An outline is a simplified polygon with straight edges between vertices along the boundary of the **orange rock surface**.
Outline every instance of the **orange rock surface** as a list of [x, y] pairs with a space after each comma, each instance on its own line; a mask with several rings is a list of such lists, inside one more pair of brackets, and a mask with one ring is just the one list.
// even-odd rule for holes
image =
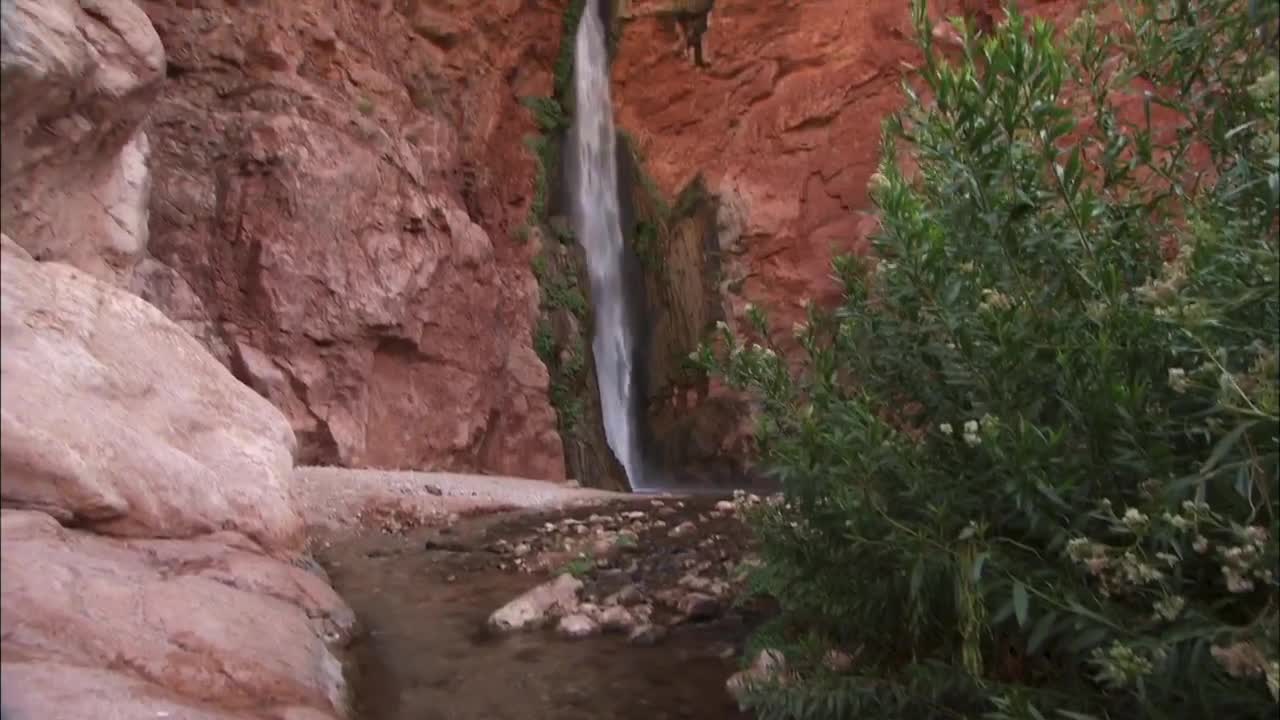
[[[893, 0], [854, 2], [847, 0], [714, 0], [700, 40], [701, 66], [690, 46], [699, 44], [677, 20], [661, 11], [675, 4], [659, 0], [630, 3], [613, 71], [615, 109], [619, 125], [636, 137], [650, 174], [662, 190], [673, 196], [699, 172], [722, 204], [720, 238], [725, 254], [726, 285], [736, 290], [727, 297], [729, 315], [740, 319], [748, 302], [769, 309], [779, 329], [801, 318], [804, 299], [831, 300], [837, 288], [829, 276], [832, 253], [863, 252], [876, 225], [865, 186], [878, 165], [882, 120], [902, 103], [901, 83], [919, 60], [907, 1]], [[977, 22], [990, 24], [997, 1], [951, 0], [929, 3], [933, 20], [966, 13]], [[1070, 3], [1059, 0], [1042, 0], [1026, 9], [1035, 14], [1054, 13]]]
[[274, 3], [143, 3], [167, 50], [168, 78], [152, 118], [151, 262], [137, 284], [140, 293], [201, 337], [243, 379], [284, 411], [298, 436], [300, 464], [484, 471], [548, 479], [564, 478], [563, 452], [547, 396], [548, 376], [530, 345], [539, 292], [529, 267], [535, 243], [515, 239], [530, 202], [534, 164], [520, 140], [534, 126], [519, 97], [548, 92], [560, 31], [560, 0], [472, 2], [376, 2], [300, 0]]

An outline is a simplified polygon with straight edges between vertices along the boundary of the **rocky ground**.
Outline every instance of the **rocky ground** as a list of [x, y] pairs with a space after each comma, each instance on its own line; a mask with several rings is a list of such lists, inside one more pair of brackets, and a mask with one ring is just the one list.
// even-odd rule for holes
[[741, 594], [745, 564], [751, 562], [747, 533], [738, 512], [745, 503], [713, 498], [683, 499], [671, 497], [644, 501], [625, 501], [552, 515], [503, 522], [488, 528], [486, 550], [497, 557], [496, 567], [509, 572], [556, 575], [551, 586], [575, 589], [575, 599], [531, 609], [543, 595], [522, 596], [494, 614], [489, 624], [500, 631], [524, 625], [554, 622], [559, 633], [573, 638], [600, 632], [625, 632], [634, 643], [656, 643], [672, 626], [715, 619], [738, 610], [733, 603]]
[[420, 527], [448, 526], [465, 517], [518, 509], [546, 509], [603, 502], [629, 497], [625, 494], [580, 488], [572, 484], [557, 484], [521, 478], [434, 472], [363, 470], [329, 467], [297, 467], [294, 472], [295, 498], [310, 533], [317, 536], [356, 531], [373, 530], [396, 533]]
[[565, 508], [503, 511], [414, 529], [332, 532], [315, 546], [318, 557], [357, 616], [360, 629], [348, 653], [348, 674], [353, 680], [359, 717], [369, 720], [472, 720], [715, 718], [742, 718], [725, 682], [736, 670], [748, 633], [771, 608], [743, 597], [742, 572], [752, 559], [749, 535], [740, 513], [753, 497], [630, 497]]

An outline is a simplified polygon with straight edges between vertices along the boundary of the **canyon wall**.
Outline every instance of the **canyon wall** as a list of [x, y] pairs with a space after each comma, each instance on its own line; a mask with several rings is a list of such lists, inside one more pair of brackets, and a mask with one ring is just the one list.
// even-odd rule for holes
[[537, 244], [516, 235], [530, 204], [535, 163], [520, 140], [534, 125], [518, 99], [549, 87], [563, 2], [429, 0], [171, 3], [143, 2], [168, 52], [167, 76], [150, 124], [152, 174], [150, 255], [136, 274], [134, 288], [197, 336], [240, 378], [284, 411], [299, 440], [299, 463], [391, 468], [474, 470], [549, 479], [564, 478], [563, 452], [548, 399], [548, 375], [531, 344], [539, 290], [529, 266]]
[[[741, 460], [750, 453], [750, 407], [742, 398], [680, 367], [679, 361], [722, 320], [744, 331], [751, 306], [767, 311], [779, 347], [795, 350], [790, 327], [803, 319], [807, 301], [828, 305], [839, 297], [830, 264], [834, 254], [866, 252], [877, 223], [866, 187], [880, 160], [881, 121], [902, 104], [902, 85], [921, 60], [907, 1], [822, 0], [619, 0], [619, 31], [613, 71], [616, 124], [628, 137], [648, 191], [673, 205], [659, 224], [654, 272], [648, 272], [650, 323], [654, 332], [646, 380], [653, 451], [685, 476], [744, 478]], [[941, 46], [955, 48], [958, 37], [943, 18], [964, 15], [988, 29], [1000, 11], [994, 0], [937, 0], [929, 4], [930, 21]], [[1019, 3], [1031, 15], [1060, 16], [1079, 5], [1068, 0]], [[702, 208], [676, 202], [696, 189]], [[647, 241], [642, 227], [632, 230], [642, 254]]]
[[92, 717], [167, 717], [209, 720], [330, 720], [347, 715], [348, 696], [337, 652], [351, 637], [356, 618], [305, 553], [303, 521], [293, 491], [294, 434], [281, 412], [237, 379], [181, 327], [129, 290], [147, 263], [148, 145], [145, 123], [165, 73], [164, 47], [144, 13], [130, 0], [5, 0], [0, 6], [0, 64], [3, 210], [0, 225], [0, 533], [0, 705], [7, 717], [76, 720]]

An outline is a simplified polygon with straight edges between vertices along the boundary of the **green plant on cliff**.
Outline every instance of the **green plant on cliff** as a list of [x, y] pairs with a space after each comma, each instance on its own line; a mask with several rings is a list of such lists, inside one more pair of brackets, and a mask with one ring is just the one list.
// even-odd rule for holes
[[[1275, 0], [1134, 0], [1120, 31], [1110, 32], [1085, 14], [1061, 42], [1050, 28], [1013, 12], [988, 38], [968, 38], [961, 58], [948, 62], [933, 50], [922, 2], [913, 10], [926, 61], [904, 110], [886, 123], [883, 163], [871, 186], [884, 223], [874, 242], [877, 260], [840, 259], [835, 266], [846, 296], [834, 313], [814, 311], [794, 331], [805, 352], [799, 371], [790, 370], [767, 341], [767, 318], [752, 313], [761, 346], [724, 331], [699, 361], [759, 396], [762, 458], [784, 483], [784, 502], [762, 505], [754, 517], [764, 561], [752, 581], [782, 606], [766, 640], [786, 650], [787, 675], [756, 685], [747, 702], [764, 718], [1274, 718], [1280, 686], [1277, 514], [1280, 510], [1280, 151]], [[909, 175], [897, 162], [897, 151], [913, 153], [918, 169]], [[847, 667], [822, 661], [829, 647], [848, 653]]]
[[[586, 319], [590, 310], [586, 296], [579, 287], [572, 260], [554, 255], [552, 250], [545, 249], [533, 260], [533, 269], [540, 286], [542, 315], [535, 330], [534, 345], [551, 375], [550, 401], [557, 413], [560, 429], [568, 442], [580, 426], [584, 410], [584, 396], [586, 392], [585, 341], [582, 337], [558, 338], [551, 330], [550, 315], [560, 310], [567, 310], [579, 319], [578, 328], [587, 327]], [[539, 132], [526, 137], [524, 141], [535, 162], [533, 193], [528, 216], [522, 234], [530, 236], [540, 229], [542, 237], [554, 237], [567, 245], [572, 239], [572, 233], [552, 222], [548, 215], [551, 198], [551, 184], [556, 174], [563, 135], [569, 124], [572, 111], [572, 84], [575, 33], [587, 0], [571, 0], [563, 15], [560, 44], [553, 76], [553, 91], [550, 97], [526, 97], [521, 101], [531, 112]]]

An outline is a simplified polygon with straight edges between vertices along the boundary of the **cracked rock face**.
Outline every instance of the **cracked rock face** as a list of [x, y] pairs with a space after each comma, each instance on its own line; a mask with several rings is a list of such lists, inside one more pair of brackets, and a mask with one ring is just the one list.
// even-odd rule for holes
[[142, 258], [147, 242], [149, 141], [141, 126], [164, 75], [164, 48], [146, 15], [130, 0], [6, 0], [0, 4], [0, 135], [4, 148], [0, 169], [0, 226], [37, 259], [65, 261], [115, 284], [127, 284], [134, 265]]
[[488, 472], [544, 479], [564, 479], [563, 451], [548, 398], [548, 373], [531, 346], [539, 293], [529, 265], [537, 243], [513, 240], [530, 203], [534, 165], [520, 138], [534, 126], [519, 96], [546, 92], [559, 37], [558, 4], [439, 2], [431, 12], [415, 3], [320, 2], [182, 3], [143, 2], [168, 51], [170, 75], [151, 121], [153, 187], [150, 250], [160, 267], [148, 266], [137, 290], [199, 338], [241, 378], [284, 412], [299, 439], [298, 464]]
[[237, 533], [220, 533], [198, 541], [118, 540], [64, 528], [44, 512], [0, 510], [0, 534], [5, 548], [0, 563], [0, 630], [4, 637], [4, 662], [0, 665], [5, 711], [13, 717], [67, 720], [95, 717], [160, 717], [220, 720], [294, 716], [328, 720], [345, 715], [347, 693], [340, 663], [330, 649], [348, 639], [355, 617], [322, 578], [263, 554], [258, 546]]
[[[689, 52], [689, 32], [668, 15], [653, 14], [650, 0], [635, 0], [624, 27], [613, 72], [617, 123], [637, 140], [650, 175], [670, 198], [699, 173], [720, 202], [719, 237], [723, 250], [727, 316], [740, 321], [749, 303], [767, 308], [776, 327], [787, 328], [803, 318], [803, 301], [837, 298], [829, 267], [833, 252], [863, 252], [876, 225], [865, 186], [879, 163], [881, 121], [902, 103], [901, 83], [919, 58], [907, 3], [891, 0], [852, 2], [845, 0], [714, 0], [698, 39], [703, 65]], [[936, 0], [928, 4], [935, 18], [969, 13], [980, 20], [1000, 4], [991, 0]], [[1072, 0], [1040, 0], [1021, 4], [1029, 13], [1044, 15], [1077, 4]]]

